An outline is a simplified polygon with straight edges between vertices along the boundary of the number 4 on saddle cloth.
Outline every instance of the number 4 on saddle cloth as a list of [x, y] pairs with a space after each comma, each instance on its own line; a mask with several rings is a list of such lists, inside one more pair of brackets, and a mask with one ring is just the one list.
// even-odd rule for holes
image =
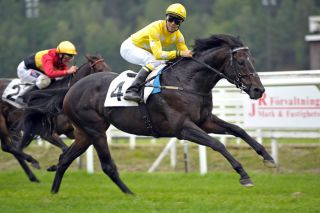
[[[128, 106], [138, 106], [138, 102], [124, 100], [123, 97], [126, 91], [131, 85], [137, 73], [134, 72], [130, 70], [128, 70], [123, 72], [111, 82], [110, 86], [108, 90], [106, 98], [104, 104], [105, 107]], [[159, 66], [155, 69], [155, 70], [151, 72], [147, 78], [147, 80], [157, 75], [153, 80], [147, 83], [149, 85], [153, 85], [148, 87], [143, 87], [143, 92], [144, 102], [145, 104], [148, 98], [151, 94], [155, 94], [160, 92], [159, 88], [160, 84], [159, 76], [166, 65], [164, 64]]]
[[22, 108], [24, 105], [22, 98], [22, 96], [29, 88], [33, 87], [33, 84], [25, 83], [23, 82], [19, 79], [13, 79], [8, 85], [4, 91], [2, 95], [2, 100], [18, 108]]

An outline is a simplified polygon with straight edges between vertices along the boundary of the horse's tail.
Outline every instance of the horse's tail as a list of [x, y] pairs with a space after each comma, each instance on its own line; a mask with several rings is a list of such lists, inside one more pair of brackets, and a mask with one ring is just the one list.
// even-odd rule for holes
[[55, 114], [60, 113], [62, 110], [63, 101], [64, 97], [68, 91], [70, 89], [68, 88], [63, 88], [59, 89], [53, 89], [39, 90], [33, 91], [24, 95], [24, 101], [25, 99], [27, 105], [26, 110], [32, 110], [37, 111], [42, 113]]
[[25, 95], [24, 98], [26, 100], [27, 106], [24, 110], [24, 113], [21, 120], [19, 125], [23, 129], [24, 133], [34, 138], [37, 135], [51, 135], [55, 128], [55, 124], [54, 119], [56, 116], [62, 112], [63, 103], [64, 97], [70, 88], [63, 88], [61, 89], [53, 89], [39, 90], [33, 91]]

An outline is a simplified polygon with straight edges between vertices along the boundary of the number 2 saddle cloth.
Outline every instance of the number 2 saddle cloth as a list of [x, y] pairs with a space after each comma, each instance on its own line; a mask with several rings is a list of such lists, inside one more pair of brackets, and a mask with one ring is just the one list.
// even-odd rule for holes
[[22, 108], [24, 105], [23, 101], [22, 100], [22, 96], [25, 92], [27, 90], [32, 86], [34, 85], [22, 82], [20, 79], [13, 79], [8, 85], [4, 91], [2, 95], [2, 100], [18, 108]]

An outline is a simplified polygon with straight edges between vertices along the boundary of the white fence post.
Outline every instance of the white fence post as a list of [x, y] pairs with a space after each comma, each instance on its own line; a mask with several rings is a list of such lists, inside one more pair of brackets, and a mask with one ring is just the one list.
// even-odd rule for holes
[[135, 149], [136, 143], [136, 136], [134, 135], [130, 135], [129, 138], [129, 146], [131, 150]]
[[258, 143], [263, 144], [262, 131], [260, 128], [258, 129], [256, 129], [257, 141]]
[[200, 173], [201, 175], [205, 175], [207, 172], [207, 160], [206, 151], [206, 147], [202, 145], [199, 145], [199, 157], [200, 169]]
[[87, 150], [86, 153], [87, 167], [87, 171], [90, 175], [91, 174], [94, 172], [94, 166], [93, 151], [93, 145], [90, 145]]

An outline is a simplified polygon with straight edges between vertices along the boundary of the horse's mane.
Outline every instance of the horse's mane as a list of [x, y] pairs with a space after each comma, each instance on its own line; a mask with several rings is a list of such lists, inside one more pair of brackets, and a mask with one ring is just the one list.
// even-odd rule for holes
[[[231, 35], [223, 34], [216, 34], [218, 35], [213, 35], [208, 38], [200, 38], [195, 40], [195, 44], [193, 46], [193, 51], [194, 55], [196, 55], [207, 50], [215, 48], [224, 47], [230, 47], [231, 49], [244, 46], [243, 42], [241, 41], [239, 36], [237, 37]], [[167, 60], [167, 65], [174, 63], [179, 60], [179, 58], [175, 58], [168, 61]]]
[[196, 39], [195, 42], [193, 52], [196, 54], [205, 51], [209, 49], [222, 47], [227, 46], [231, 48], [234, 48], [244, 46], [243, 42], [241, 41], [239, 37], [235, 37], [231, 35], [221, 34], [217, 34], [219, 35], [213, 35], [208, 38]]

